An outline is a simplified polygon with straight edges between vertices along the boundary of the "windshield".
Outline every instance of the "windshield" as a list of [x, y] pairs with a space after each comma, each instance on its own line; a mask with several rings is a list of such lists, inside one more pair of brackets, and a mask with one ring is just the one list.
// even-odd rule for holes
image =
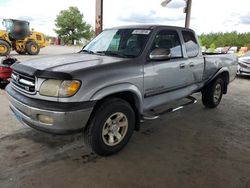
[[5, 20], [3, 22], [3, 26], [5, 27], [7, 32], [13, 32], [28, 31], [29, 29], [29, 23], [27, 22], [21, 21]]
[[7, 32], [10, 32], [12, 30], [13, 26], [13, 21], [9, 20], [4, 20], [3, 23], [4, 28], [5, 27]]
[[114, 29], [110, 30], [106, 30], [104, 31], [88, 44], [82, 51], [93, 53], [108, 55], [112, 56], [129, 57], [136, 57], [140, 55], [140, 54], [144, 48], [148, 38], [151, 31], [152, 30], [148, 30], [126, 29]]

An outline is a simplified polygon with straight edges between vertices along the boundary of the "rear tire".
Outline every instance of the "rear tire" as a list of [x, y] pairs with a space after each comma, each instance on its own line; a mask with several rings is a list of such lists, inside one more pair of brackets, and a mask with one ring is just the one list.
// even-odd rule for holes
[[32, 41], [31, 41], [27, 43], [26, 46], [26, 50], [29, 55], [36, 55], [40, 52], [40, 48], [38, 44], [36, 42]]
[[125, 147], [132, 135], [134, 130], [135, 124], [135, 115], [134, 111], [128, 102], [118, 98], [108, 98], [98, 105], [95, 110], [94, 110], [89, 123], [84, 131], [84, 136], [85, 144], [93, 150], [97, 154], [102, 156], [106, 156], [114, 154], [118, 152]]
[[7, 41], [0, 40], [0, 56], [4, 56], [9, 55], [11, 50], [11, 45], [10, 47], [9, 43], [5, 42]]
[[220, 77], [219, 77], [214, 81], [212, 82], [203, 89], [202, 94], [202, 101], [204, 106], [208, 108], [214, 108], [218, 106], [219, 105], [222, 98], [224, 85], [225, 84], [224, 80]]

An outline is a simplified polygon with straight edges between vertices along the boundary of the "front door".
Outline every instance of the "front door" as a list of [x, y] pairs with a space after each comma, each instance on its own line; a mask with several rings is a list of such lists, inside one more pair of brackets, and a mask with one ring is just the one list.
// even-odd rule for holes
[[177, 31], [173, 30], [161, 30], [156, 36], [152, 45], [151, 51], [157, 48], [161, 48], [170, 49], [171, 54], [171, 58], [169, 60], [157, 61], [151, 61], [147, 62], [144, 66], [144, 93], [145, 97], [149, 97], [165, 93], [172, 91], [189, 86], [194, 82], [191, 69], [190, 69], [188, 59], [183, 57], [182, 48], [179, 35]]

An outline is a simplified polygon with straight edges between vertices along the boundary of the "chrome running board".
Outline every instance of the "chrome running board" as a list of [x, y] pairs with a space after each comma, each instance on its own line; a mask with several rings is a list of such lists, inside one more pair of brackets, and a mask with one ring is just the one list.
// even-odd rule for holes
[[192, 104], [193, 104], [197, 103], [197, 99], [191, 96], [189, 96], [185, 98], [190, 100], [190, 101], [179, 106], [174, 108], [170, 108], [166, 110], [162, 111], [158, 113], [153, 113], [154, 111], [152, 108], [151, 112], [152, 110], [152, 115], [151, 113], [149, 114], [144, 114], [142, 119], [145, 120], [153, 120], [158, 119], [161, 115], [165, 115], [165, 114], [177, 111], [183, 109], [183, 108]]

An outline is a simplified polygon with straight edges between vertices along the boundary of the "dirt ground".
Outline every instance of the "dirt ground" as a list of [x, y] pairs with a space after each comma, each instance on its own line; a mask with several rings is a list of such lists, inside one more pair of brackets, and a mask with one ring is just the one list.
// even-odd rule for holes
[[[122, 187], [126, 188], [135, 187], [199, 188], [250, 188], [250, 78], [242, 77], [237, 79], [230, 85], [228, 94], [224, 96], [220, 106], [216, 109], [206, 109], [202, 106], [200, 93], [195, 95], [199, 102], [183, 110], [163, 116], [158, 120], [143, 122], [139, 132], [135, 132], [128, 146], [117, 155], [109, 157], [99, 157], [89, 151], [83, 144], [82, 134], [63, 136], [55, 136], [40, 132], [18, 123], [8, 107], [8, 102], [4, 91], [0, 91], [0, 178], [0, 188], [32, 187], [57, 188], [72, 187]], [[46, 51], [41, 52], [46, 55]], [[31, 58], [26, 56], [21, 58]], [[73, 48], [69, 49], [74, 52]]]

